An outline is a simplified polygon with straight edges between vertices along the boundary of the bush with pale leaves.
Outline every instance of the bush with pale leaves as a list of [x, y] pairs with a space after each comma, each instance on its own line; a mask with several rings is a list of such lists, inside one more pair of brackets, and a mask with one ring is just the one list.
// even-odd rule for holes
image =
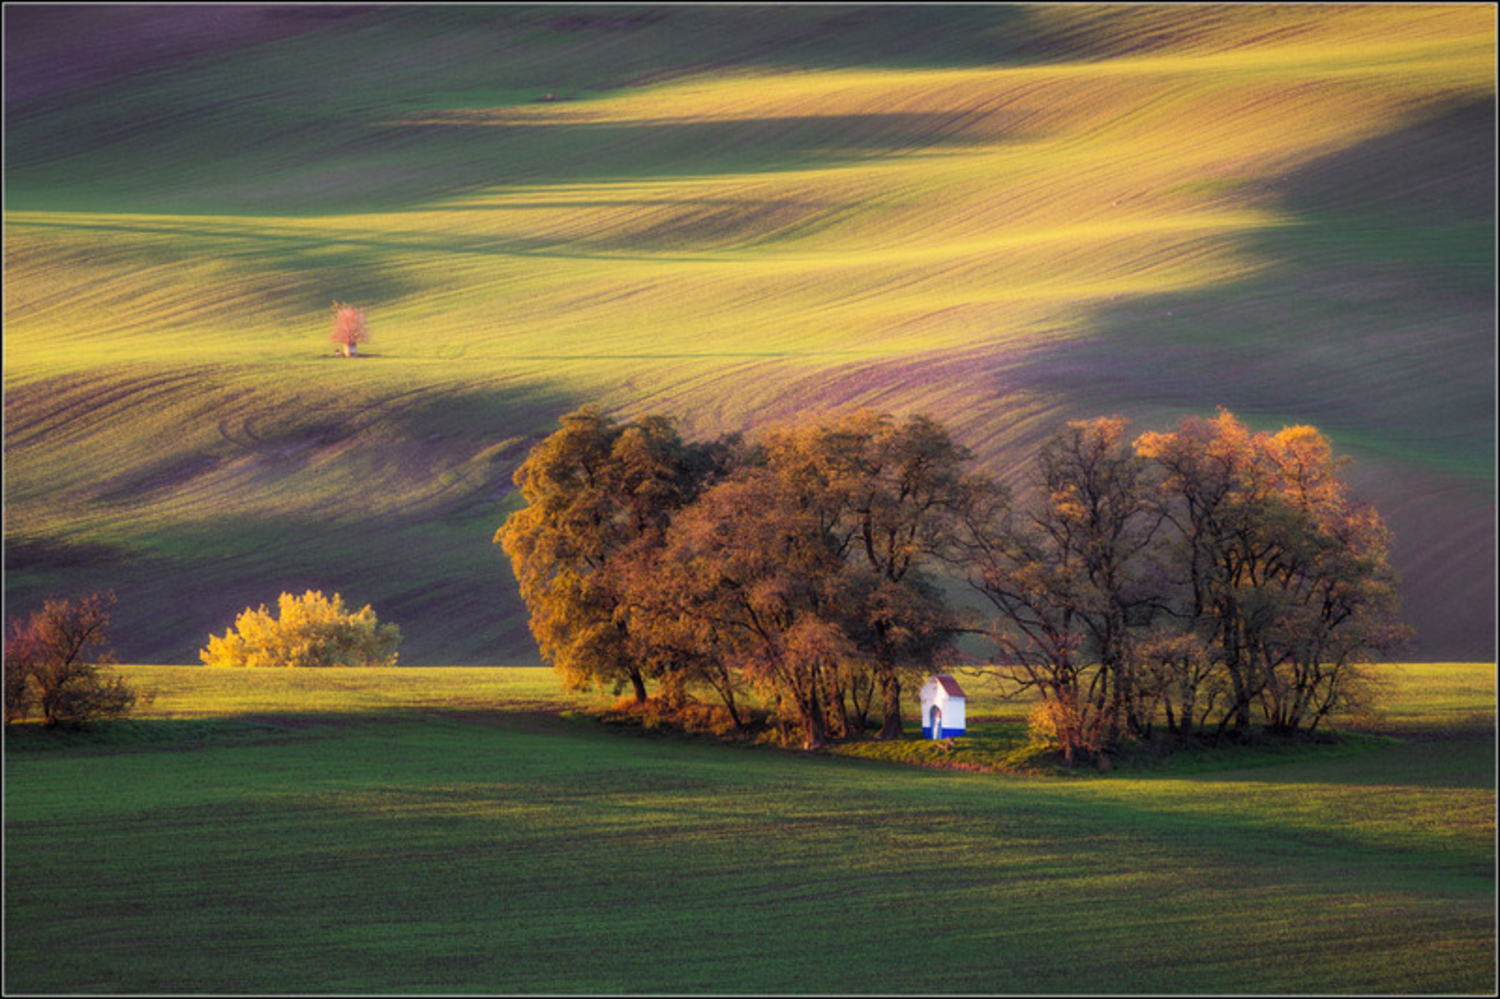
[[395, 624], [380, 624], [369, 604], [351, 614], [337, 593], [329, 600], [319, 591], [307, 591], [301, 598], [285, 592], [279, 597], [279, 617], [273, 617], [263, 605], [257, 610], [247, 610], [236, 619], [235, 628], [221, 637], [211, 636], [207, 647], [199, 652], [203, 662], [209, 666], [273, 667], [395, 666], [401, 635]]

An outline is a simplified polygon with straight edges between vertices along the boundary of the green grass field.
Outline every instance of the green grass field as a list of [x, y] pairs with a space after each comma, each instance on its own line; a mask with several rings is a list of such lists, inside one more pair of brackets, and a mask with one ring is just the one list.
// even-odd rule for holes
[[[1482, 6], [1053, 6], [561, 8], [415, 5], [364, 9], [220, 7], [211, 26], [189, 8], [7, 8], [5, 279], [5, 582], [8, 607], [107, 588], [117, 591], [116, 646], [128, 662], [186, 662], [242, 610], [309, 587], [337, 592], [403, 627], [405, 664], [538, 662], [507, 566], [489, 540], [509, 510], [511, 472], [562, 413], [589, 401], [621, 414], [665, 410], [704, 436], [853, 404], [937, 416], [994, 471], [1015, 481], [1040, 439], [1068, 419], [1123, 412], [1145, 430], [1224, 404], [1258, 427], [1313, 422], [1358, 461], [1350, 476], [1394, 528], [1420, 660], [1494, 657], [1494, 16]], [[324, 338], [334, 298], [365, 307], [376, 339], [357, 362], [335, 361]]]
[[[73, 735], [7, 728], [5, 764], [6, 991], [11, 993], [338, 992], [1166, 993], [1491, 993], [1496, 986], [1494, 664], [1384, 667], [1393, 680], [1383, 740], [1278, 759], [1221, 759], [1210, 766], [1068, 777], [995, 775], [729, 745], [611, 728], [558, 712], [592, 702], [560, 694], [551, 672], [537, 669], [247, 670], [133, 665], [120, 671], [155, 698], [132, 720]], [[1014, 708], [975, 686], [978, 714], [1001, 720]]]

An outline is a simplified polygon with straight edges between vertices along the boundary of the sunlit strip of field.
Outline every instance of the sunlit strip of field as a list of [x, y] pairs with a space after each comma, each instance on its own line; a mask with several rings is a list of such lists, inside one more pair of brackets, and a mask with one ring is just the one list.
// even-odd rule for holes
[[[114, 668], [127, 682], [147, 695], [133, 717], [148, 719], [193, 719], [248, 713], [266, 714], [301, 713], [360, 714], [394, 708], [415, 709], [447, 708], [551, 711], [613, 703], [608, 692], [578, 693], [563, 691], [558, 674], [546, 667], [408, 667], [332, 670], [129, 665]], [[1402, 663], [1363, 666], [1375, 680], [1373, 708], [1352, 716], [1342, 712], [1329, 719], [1330, 727], [1394, 731], [1403, 735], [1482, 731], [1494, 728], [1496, 707], [1496, 671], [1493, 663]], [[968, 716], [980, 722], [1024, 719], [1036, 700], [1034, 692], [1014, 693], [994, 679], [972, 670], [959, 670], [969, 702]]]
[[[1072, 319], [1032, 306], [1209, 286], [1249, 274], [1261, 263], [1236, 252], [1233, 236], [1287, 221], [1246, 198], [1193, 194], [1221, 175], [1230, 189], [1376, 132], [1426, 93], [1484, 88], [1494, 59], [1475, 38], [1370, 41], [991, 70], [805, 72], [669, 84], [638, 94], [493, 112], [538, 127], [598, 128], [628, 136], [666, 120], [687, 124], [729, 122], [736, 144], [798, 140], [808, 121], [835, 121], [821, 151], [834, 165], [800, 170], [585, 185], [531, 185], [455, 200], [442, 211], [295, 219], [12, 214], [17, 290], [8, 310], [21, 367], [40, 360], [36, 342], [65, 345], [85, 327], [92, 346], [67, 352], [79, 366], [125, 358], [108, 341], [147, 335], [141, 351], [232, 344], [236, 356], [262, 357], [288, 346], [293, 310], [344, 276], [357, 286], [360, 261], [389, 275], [382, 314], [390, 347], [413, 359], [445, 350], [515, 355], [544, 340], [552, 353], [619, 353], [640, 342], [704, 349], [728, 336], [771, 352], [871, 340], [895, 351], [945, 346], [943, 322], [924, 324], [918, 337], [889, 338], [915, 314], [963, 306], [1016, 306], [989, 315], [993, 331]], [[102, 250], [95, 259], [62, 255], [59, 227]], [[1380, 77], [1378, 86], [1352, 85], [1328, 71], [1350, 62]], [[79, 313], [104, 316], [104, 323], [74, 324]], [[491, 112], [462, 112], [464, 128]], [[27, 246], [48, 247], [30, 267]], [[590, 350], [567, 349], [586, 337]]]
[[562, 690], [559, 678], [549, 667], [403, 667], [336, 670], [125, 665], [114, 669], [125, 681], [145, 695], [131, 718], [155, 721], [223, 718], [236, 716], [361, 715], [390, 711], [479, 710], [507, 713], [521, 711], [560, 711], [614, 700], [606, 694], [570, 694]]
[[1383, 707], [1365, 723], [1401, 731], [1440, 731], [1472, 725], [1494, 725], [1497, 699], [1495, 664], [1414, 663], [1388, 665], [1377, 668], [1382, 681], [1376, 689]]

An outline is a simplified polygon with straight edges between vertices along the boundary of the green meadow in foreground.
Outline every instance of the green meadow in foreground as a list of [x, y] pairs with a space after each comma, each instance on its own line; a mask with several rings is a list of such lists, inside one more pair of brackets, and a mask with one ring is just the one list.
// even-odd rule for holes
[[[122, 666], [126, 678], [155, 695], [133, 720], [70, 736], [13, 726], [5, 734], [6, 991], [83, 992], [648, 992], [1491, 993], [1496, 985], [1494, 664], [1383, 667], [1392, 684], [1381, 732], [1349, 752], [1293, 754], [1276, 762], [1066, 777], [994, 775], [735, 746], [624, 730], [558, 713], [603, 702], [560, 695], [550, 671], [527, 669], [295, 671]], [[975, 732], [1011, 725], [1022, 710], [975, 684]]]

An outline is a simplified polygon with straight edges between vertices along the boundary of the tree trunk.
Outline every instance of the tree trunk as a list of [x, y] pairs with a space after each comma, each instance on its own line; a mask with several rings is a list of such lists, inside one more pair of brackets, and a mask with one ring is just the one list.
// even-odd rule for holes
[[881, 676], [881, 689], [883, 701], [883, 722], [878, 738], [882, 740], [899, 740], [903, 738], [903, 730], [900, 699], [901, 695], [900, 679], [894, 676]]
[[809, 704], [805, 706], [802, 712], [804, 728], [804, 749], [820, 749], [826, 744], [826, 729], [819, 701], [814, 697]]
[[1251, 702], [1248, 695], [1243, 693], [1238, 695], [1234, 710], [1234, 730], [1238, 733], [1247, 733], [1250, 728], [1250, 714]]
[[738, 710], [732, 687], [727, 687], [719, 691], [722, 701], [726, 707], [736, 731], [743, 732], [745, 727]]
[[643, 678], [639, 671], [631, 670], [630, 677], [636, 704], [643, 704], [647, 699], [647, 693]]
[[1247, 674], [1250, 667], [1244, 649], [1234, 637], [1230, 643], [1226, 643], [1226, 667], [1231, 681], [1232, 703], [1226, 718], [1232, 719], [1235, 732], [1242, 733], [1249, 730], [1250, 712], [1252, 695], [1250, 682]]
[[847, 739], [851, 734], [852, 728], [845, 691], [841, 688], [834, 690], [829, 711], [825, 714], [836, 738]]

